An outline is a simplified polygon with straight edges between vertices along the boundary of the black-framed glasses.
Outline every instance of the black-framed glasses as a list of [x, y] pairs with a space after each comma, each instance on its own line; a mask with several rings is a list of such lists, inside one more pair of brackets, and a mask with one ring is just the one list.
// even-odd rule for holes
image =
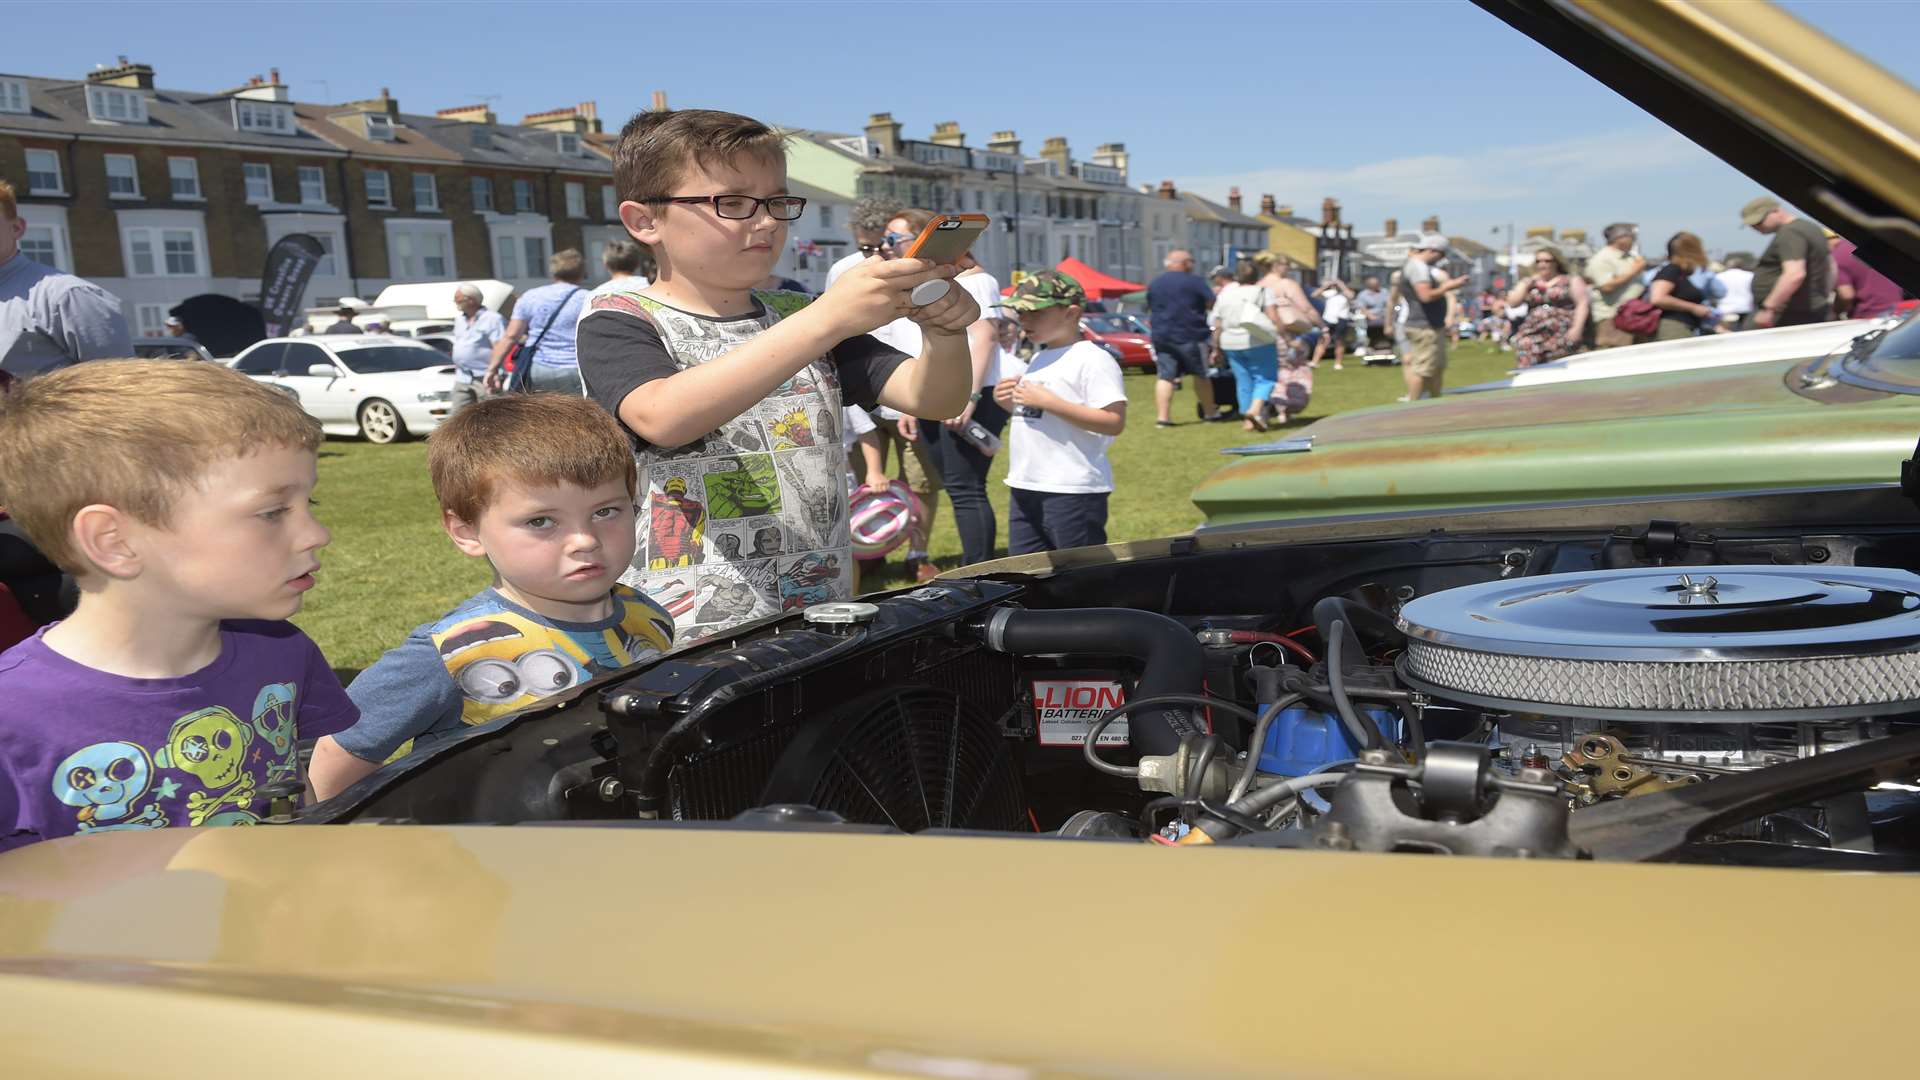
[[787, 195], [762, 199], [746, 195], [722, 194], [705, 196], [660, 197], [640, 200], [649, 203], [711, 204], [718, 218], [734, 220], [747, 220], [756, 217], [761, 206], [765, 206], [770, 216], [779, 221], [793, 221], [801, 217], [807, 203], [807, 198]]

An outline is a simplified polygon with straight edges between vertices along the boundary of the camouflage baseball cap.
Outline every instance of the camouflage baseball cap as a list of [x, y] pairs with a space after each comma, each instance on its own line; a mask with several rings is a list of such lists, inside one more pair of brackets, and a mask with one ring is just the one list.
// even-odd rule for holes
[[1003, 303], [1003, 307], [1016, 311], [1032, 311], [1054, 306], [1084, 305], [1086, 297], [1083, 287], [1073, 278], [1057, 270], [1039, 271], [1021, 282]]

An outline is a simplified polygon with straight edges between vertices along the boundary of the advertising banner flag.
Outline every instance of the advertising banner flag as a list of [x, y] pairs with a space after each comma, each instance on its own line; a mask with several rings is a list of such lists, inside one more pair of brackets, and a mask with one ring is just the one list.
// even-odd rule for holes
[[315, 268], [326, 253], [318, 240], [308, 234], [296, 233], [282, 237], [268, 252], [263, 269], [260, 307], [268, 338], [285, 335], [300, 316], [302, 299]]

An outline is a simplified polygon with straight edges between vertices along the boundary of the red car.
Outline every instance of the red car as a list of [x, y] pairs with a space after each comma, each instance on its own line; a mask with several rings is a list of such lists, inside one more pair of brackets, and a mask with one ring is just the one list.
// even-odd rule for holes
[[1155, 353], [1148, 336], [1140, 331], [1137, 324], [1127, 316], [1098, 312], [1085, 314], [1080, 322], [1086, 339], [1092, 341], [1107, 350], [1123, 368], [1136, 367], [1146, 371], [1154, 371]]

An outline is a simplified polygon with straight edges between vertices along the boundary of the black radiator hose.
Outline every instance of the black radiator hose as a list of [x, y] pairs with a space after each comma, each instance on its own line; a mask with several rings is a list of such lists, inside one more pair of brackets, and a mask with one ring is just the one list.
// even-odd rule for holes
[[[1003, 607], [992, 612], [983, 628], [987, 645], [996, 651], [1017, 655], [1084, 654], [1117, 655], [1140, 660], [1144, 667], [1133, 696], [1137, 700], [1169, 693], [1204, 694], [1205, 653], [1194, 634], [1178, 622], [1160, 614], [1135, 609], [1101, 608], [1042, 610]], [[1142, 755], [1171, 755], [1178, 749], [1182, 736], [1205, 734], [1206, 724], [1186, 707], [1143, 709], [1130, 717], [1130, 745]]]

